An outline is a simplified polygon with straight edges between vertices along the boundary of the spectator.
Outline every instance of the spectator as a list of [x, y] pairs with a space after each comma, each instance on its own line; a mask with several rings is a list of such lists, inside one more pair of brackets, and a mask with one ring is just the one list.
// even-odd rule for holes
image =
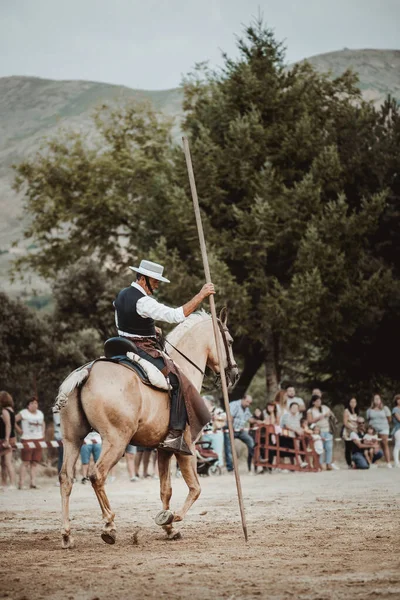
[[289, 409], [291, 404], [294, 402], [298, 403], [299, 408], [299, 412], [301, 413], [305, 412], [306, 408], [305, 404], [303, 399], [297, 396], [296, 397], [296, 392], [295, 387], [291, 386], [287, 386], [286, 390], [287, 396], [287, 408]]
[[382, 399], [379, 394], [374, 394], [372, 401], [371, 406], [367, 411], [367, 418], [370, 424], [376, 431], [381, 441], [386, 462], [388, 468], [392, 468], [390, 460], [390, 454], [388, 438], [389, 436], [389, 425], [391, 418], [391, 414], [389, 408], [383, 405]]
[[268, 402], [267, 403], [266, 408], [264, 412], [264, 423], [268, 425], [279, 425], [278, 408], [274, 401], [270, 401]]
[[257, 427], [263, 423], [264, 417], [263, 412], [260, 408], [256, 407], [253, 413], [252, 420], [252, 427], [249, 431], [250, 436], [254, 439], [252, 440], [255, 441], [255, 436]]
[[286, 390], [279, 390], [276, 394], [274, 400], [275, 405], [276, 403], [278, 416], [280, 419], [282, 415], [286, 412], [288, 412], [287, 401], [288, 399]]
[[[304, 432], [300, 425], [301, 417], [299, 410], [299, 405], [294, 400], [289, 407], [289, 412], [282, 415], [280, 424], [282, 429], [286, 429], [289, 433], [286, 435], [281, 435], [280, 441], [282, 446], [286, 448], [293, 449], [294, 447], [294, 442], [293, 438], [297, 436], [303, 436]], [[298, 465], [303, 468], [308, 466], [307, 462], [301, 460], [298, 455]]]
[[138, 480], [138, 477], [136, 477], [135, 470], [135, 462], [136, 446], [130, 444], [126, 447], [125, 452], [125, 456], [128, 474], [131, 482], [134, 482]]
[[317, 424], [313, 429], [311, 434], [312, 440], [313, 438], [315, 452], [320, 456], [323, 454], [324, 450], [323, 440], [322, 440], [320, 427]]
[[306, 435], [310, 436], [313, 434], [313, 430], [308, 427], [308, 422], [306, 417], [302, 417], [300, 421], [300, 425], [303, 431], [303, 434]]
[[15, 415], [13, 407], [13, 398], [7, 391], [0, 391], [0, 408], [1, 412], [0, 417], [0, 455], [2, 463], [1, 467], [2, 473], [2, 484], [5, 488], [7, 484], [7, 474], [10, 481], [10, 489], [15, 489], [15, 471], [13, 461], [12, 447], [15, 443], [16, 439], [15, 434]]
[[256, 407], [253, 414], [253, 420], [256, 422], [253, 424], [258, 424], [256, 423], [257, 421], [262, 422], [263, 420], [263, 412], [260, 408]]
[[82, 476], [81, 483], [86, 484], [89, 480], [88, 473], [89, 469], [89, 465], [91, 456], [96, 464], [101, 454], [102, 442], [101, 437], [99, 433], [95, 431], [91, 431], [85, 438], [84, 441], [89, 443], [83, 443], [80, 451], [80, 455], [82, 464]]
[[[44, 440], [45, 428], [45, 424], [43, 412], [38, 409], [38, 401], [36, 397], [32, 397], [27, 403], [25, 408], [17, 414], [15, 420], [17, 432], [21, 434], [21, 442], [39, 442]], [[19, 489], [23, 489], [24, 478], [27, 470], [29, 471], [31, 489], [37, 489], [36, 478], [38, 464], [42, 459], [42, 447], [35, 446], [34, 448], [24, 447], [21, 451], [21, 462], [19, 477]]]
[[295, 435], [302, 436], [304, 433], [301, 427], [301, 415], [299, 411], [299, 405], [294, 400], [291, 404], [288, 412], [282, 415], [280, 422], [281, 429], [287, 429], [291, 433], [290, 437], [295, 437]]
[[[242, 441], [248, 447], [248, 458], [247, 460], [249, 473], [251, 470], [251, 465], [254, 452], [254, 440], [244, 429], [245, 424], [249, 421], [251, 425], [254, 421], [249, 408], [252, 402], [252, 397], [247, 394], [243, 399], [231, 402], [230, 407], [233, 423], [234, 437]], [[233, 470], [232, 451], [229, 436], [229, 431], [226, 426], [224, 429], [224, 444], [226, 464], [228, 472], [232, 472]]]
[[374, 442], [364, 442], [365, 422], [364, 418], [358, 416], [357, 421], [357, 432], [351, 432], [350, 437], [353, 444], [352, 451], [352, 461], [356, 469], [369, 469], [370, 465], [364, 453], [367, 450], [373, 449], [371, 460], [373, 464], [383, 456], [383, 452], [379, 448]]
[[393, 450], [394, 457], [395, 467], [400, 468], [400, 458], [399, 460], [400, 454], [400, 394], [396, 394], [394, 398], [394, 407], [392, 411], [393, 419], [393, 428], [392, 433], [394, 440], [394, 452]]
[[223, 409], [219, 407], [214, 407], [212, 411], [212, 432], [206, 438], [206, 440], [210, 441], [212, 450], [218, 454], [218, 461], [217, 465], [223, 468], [224, 462], [224, 441], [223, 428], [226, 422], [226, 415]]
[[350, 438], [351, 431], [357, 431], [357, 422], [358, 412], [357, 401], [355, 397], [352, 397], [346, 404], [343, 417], [343, 427], [342, 438], [345, 444], [345, 457], [348, 468], [352, 468], [352, 457], [351, 459], [353, 444]]
[[59, 474], [62, 468], [63, 458], [63, 445], [61, 444], [62, 440], [61, 425], [60, 416], [60, 412], [53, 412], [54, 434], [54, 439], [60, 444], [58, 448], [58, 461], [57, 468]]
[[140, 466], [143, 459], [143, 477], [144, 479], [152, 477], [148, 474], [148, 469], [151, 455], [153, 448], [137, 446], [137, 449], [135, 457], [135, 475], [137, 479], [140, 479]]
[[328, 406], [322, 404], [321, 394], [320, 390], [313, 390], [319, 393], [312, 395], [309, 408], [307, 412], [307, 417], [309, 425], [318, 424], [320, 429], [324, 447], [325, 455], [326, 470], [338, 470], [339, 468], [332, 462], [333, 454], [333, 436], [330, 431], [329, 418], [332, 413]]
[[[373, 442], [374, 446], [378, 446], [379, 440], [374, 429], [371, 425], [368, 425], [366, 433], [363, 438], [363, 443], [369, 443]], [[373, 446], [365, 450], [364, 454], [370, 466], [371, 465], [375, 450]]]

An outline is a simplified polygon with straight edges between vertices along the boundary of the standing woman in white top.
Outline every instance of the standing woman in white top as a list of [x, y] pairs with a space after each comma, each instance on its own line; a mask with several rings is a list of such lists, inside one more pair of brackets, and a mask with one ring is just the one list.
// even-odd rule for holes
[[[19, 412], [16, 417], [16, 428], [21, 437], [21, 442], [36, 442], [44, 440], [45, 428], [44, 416], [43, 412], [38, 409], [38, 401], [36, 397], [32, 397], [26, 404], [26, 408]], [[37, 489], [36, 480], [36, 475], [38, 463], [42, 460], [42, 448], [34, 446], [34, 448], [24, 447], [21, 451], [21, 464], [19, 478], [19, 489], [22, 489], [26, 472], [28, 469], [30, 477], [30, 488]]]
[[392, 468], [390, 460], [390, 453], [388, 440], [391, 417], [391, 413], [389, 408], [383, 404], [382, 400], [379, 394], [374, 394], [372, 401], [371, 406], [367, 411], [367, 418], [369, 422], [369, 425], [373, 427], [381, 440], [382, 447], [387, 465], [388, 468]]
[[307, 418], [309, 425], [317, 424], [320, 429], [320, 434], [323, 441], [325, 456], [326, 470], [336, 470], [339, 468], [332, 462], [333, 454], [333, 434], [330, 432], [329, 417], [333, 414], [328, 406], [322, 404], [321, 395], [315, 394], [311, 398], [309, 408], [307, 411]]

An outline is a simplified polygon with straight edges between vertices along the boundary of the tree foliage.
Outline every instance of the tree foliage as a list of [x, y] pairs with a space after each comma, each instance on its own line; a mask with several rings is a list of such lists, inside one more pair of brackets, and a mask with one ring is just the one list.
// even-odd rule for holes
[[[282, 377], [312, 383], [324, 380], [324, 385], [344, 394], [364, 381], [366, 389], [398, 378], [397, 366], [389, 350], [400, 321], [399, 261], [400, 117], [396, 102], [389, 98], [379, 111], [360, 97], [356, 76], [349, 71], [335, 78], [316, 72], [307, 62], [286, 68], [283, 47], [259, 20], [245, 29], [243, 39], [238, 40], [239, 58], [224, 57], [224, 69], [215, 73], [202, 64], [184, 80], [184, 128], [189, 136], [214, 279], [219, 289], [218, 302], [227, 303], [231, 311], [231, 326], [236, 337], [236, 351], [243, 360], [243, 372], [236, 394], [242, 394], [261, 365], [265, 365], [267, 388], [272, 394]], [[31, 223], [25, 233], [40, 249], [26, 259], [40, 274], [53, 279], [63, 270], [62, 296], [55, 285], [60, 322], [91, 325], [102, 336], [109, 333], [111, 313], [107, 312], [119, 285], [124, 285], [127, 264], [146, 256], [165, 264], [173, 284], [162, 289], [161, 298], [178, 305], [199, 288], [203, 274], [183, 152], [171, 143], [169, 122], [144, 105], [130, 105], [117, 109], [101, 107], [95, 116], [97, 139], [92, 145], [79, 134], [66, 134], [46, 144], [41, 154], [17, 167], [17, 187], [25, 189]], [[82, 257], [100, 262], [101, 270], [86, 275]]]

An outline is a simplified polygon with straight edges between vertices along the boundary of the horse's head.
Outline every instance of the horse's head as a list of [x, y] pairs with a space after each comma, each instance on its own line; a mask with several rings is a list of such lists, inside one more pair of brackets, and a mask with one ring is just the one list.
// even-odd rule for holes
[[222, 369], [218, 360], [218, 356], [214, 337], [207, 360], [207, 366], [214, 372], [220, 375], [224, 372], [226, 378], [228, 389], [232, 389], [239, 379], [239, 370], [233, 355], [232, 344], [233, 346], [233, 339], [227, 327], [227, 309], [223, 308], [220, 313], [218, 321], [219, 333], [223, 355], [223, 362]]

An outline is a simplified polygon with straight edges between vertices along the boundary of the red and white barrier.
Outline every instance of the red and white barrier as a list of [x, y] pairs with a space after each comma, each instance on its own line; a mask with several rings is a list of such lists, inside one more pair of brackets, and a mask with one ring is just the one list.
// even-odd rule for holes
[[[39, 441], [25, 441], [17, 442], [10, 446], [7, 446], [16, 449], [31, 448], [29, 449], [40, 448], [44, 449], [49, 448], [58, 448], [63, 445], [62, 441], [53, 440], [49, 442], [43, 441], [37, 440]], [[89, 445], [99, 443], [94, 440], [83, 440], [82, 444]], [[4, 449], [4, 444], [0, 441], [0, 449]]]

